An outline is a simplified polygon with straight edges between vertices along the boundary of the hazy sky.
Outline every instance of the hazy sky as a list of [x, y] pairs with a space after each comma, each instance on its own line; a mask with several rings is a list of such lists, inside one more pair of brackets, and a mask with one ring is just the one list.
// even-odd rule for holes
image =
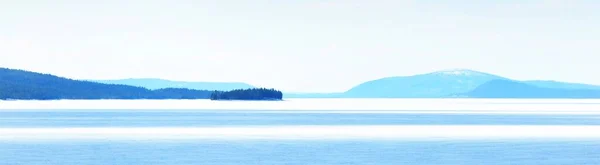
[[600, 1], [552, 0], [388, 0], [206, 0], [139, 0], [135, 1], [115, 0], [92, 1], [66, 0], [9, 0], [0, 2], [0, 66], [24, 69], [82, 79], [153, 78], [194, 81], [237, 81], [289, 91], [320, 92], [344, 91], [363, 81], [391, 76], [409, 75], [453, 68], [465, 68], [497, 74], [516, 79], [549, 79], [600, 84]]

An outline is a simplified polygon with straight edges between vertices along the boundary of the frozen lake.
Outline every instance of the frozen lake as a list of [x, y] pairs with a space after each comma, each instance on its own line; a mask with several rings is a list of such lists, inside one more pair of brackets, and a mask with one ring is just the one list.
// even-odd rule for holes
[[242, 164], [569, 164], [599, 164], [600, 142], [600, 100], [551, 99], [547, 100], [505, 99], [293, 99], [279, 102], [259, 101], [159, 100], [110, 100], [90, 101], [86, 100], [36, 101], [0, 101], [0, 160], [6, 164]]

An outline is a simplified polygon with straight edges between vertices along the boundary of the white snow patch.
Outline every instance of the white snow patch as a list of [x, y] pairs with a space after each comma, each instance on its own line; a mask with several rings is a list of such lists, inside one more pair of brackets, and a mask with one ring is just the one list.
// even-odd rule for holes
[[449, 75], [465, 76], [469, 76], [482, 75], [482, 73], [476, 71], [465, 69], [448, 69], [450, 70], [445, 70], [437, 72], [438, 74]]

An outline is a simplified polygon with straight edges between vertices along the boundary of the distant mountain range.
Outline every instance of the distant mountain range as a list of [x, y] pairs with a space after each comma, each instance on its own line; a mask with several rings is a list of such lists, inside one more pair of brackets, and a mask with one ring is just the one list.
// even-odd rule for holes
[[147, 88], [148, 89], [178, 88], [183, 88], [199, 90], [214, 90], [225, 91], [237, 89], [241, 89], [256, 88], [253, 86], [245, 83], [235, 82], [197, 82], [175, 81], [161, 79], [149, 78], [139, 78], [137, 79], [131, 78], [129, 79], [107, 80], [87, 80], [89, 81], [107, 84], [112, 84], [127, 85]]
[[370, 81], [360, 84], [343, 93], [319, 94], [294, 94], [287, 96], [294, 98], [306, 98], [310, 97], [327, 98], [433, 98], [449, 98], [456, 97], [479, 98], [599, 98], [600, 86], [594, 85], [553, 81], [542, 81], [538, 80], [530, 81], [519, 81], [491, 74], [465, 69], [454, 69], [422, 74], [407, 76], [389, 77]]
[[[587, 84], [535, 80], [531, 81], [519, 81], [491, 74], [465, 69], [454, 69], [410, 76], [389, 77], [370, 81], [360, 84], [345, 92], [337, 93], [284, 93], [284, 98], [600, 98], [600, 86]], [[254, 87], [246, 83], [210, 82], [182, 82], [157, 79], [90, 80], [84, 81], [65, 78], [52, 75], [4, 68], [0, 68], [0, 99], [207, 99], [215, 90], [222, 91], [253, 88]]]

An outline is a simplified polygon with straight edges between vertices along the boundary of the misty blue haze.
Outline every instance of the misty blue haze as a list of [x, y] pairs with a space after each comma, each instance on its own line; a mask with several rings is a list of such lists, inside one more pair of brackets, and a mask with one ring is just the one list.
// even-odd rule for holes
[[151, 79], [145, 78], [147, 79], [130, 79], [108, 80], [88, 80], [90, 81], [107, 84], [118, 84], [142, 87], [153, 90], [157, 89], [170, 88], [183, 88], [201, 90], [217, 90], [224, 91], [238, 89], [254, 88], [255, 87], [245, 83], [229, 82], [192, 82], [178, 81], [174, 81], [159, 79]]
[[[382, 78], [361, 83], [344, 92], [334, 93], [286, 93], [282, 96], [286, 98], [449, 98], [458, 97], [481, 98], [600, 98], [600, 86], [596, 85], [545, 80], [539, 80], [519, 81], [488, 73], [465, 69], [453, 69], [407, 76], [398, 76]], [[184, 82], [155, 79], [125, 79], [121, 80], [92, 80], [99, 83], [129, 85], [151, 89], [172, 88], [183, 88], [203, 90], [232, 90], [237, 89], [252, 88], [252, 86], [242, 83], [212, 82]]]
[[385, 77], [412, 75], [453, 68], [465, 68], [501, 75], [518, 80], [554, 80], [592, 84], [600, 84], [600, 78], [593, 76], [599, 68], [599, 55], [600, 23], [599, 2], [594, 0], [472, 1], [357, 0], [327, 0], [248, 1], [240, 0], [200, 1], [130, 0], [126, 1], [108, 0], [91, 3], [73, 0], [50, 1], [34, 0], [4, 1], [0, 6], [0, 46], [0, 66], [54, 74], [76, 79], [158, 78], [180, 81], [242, 82], [261, 87], [270, 87], [289, 92], [343, 92], [360, 83]]

